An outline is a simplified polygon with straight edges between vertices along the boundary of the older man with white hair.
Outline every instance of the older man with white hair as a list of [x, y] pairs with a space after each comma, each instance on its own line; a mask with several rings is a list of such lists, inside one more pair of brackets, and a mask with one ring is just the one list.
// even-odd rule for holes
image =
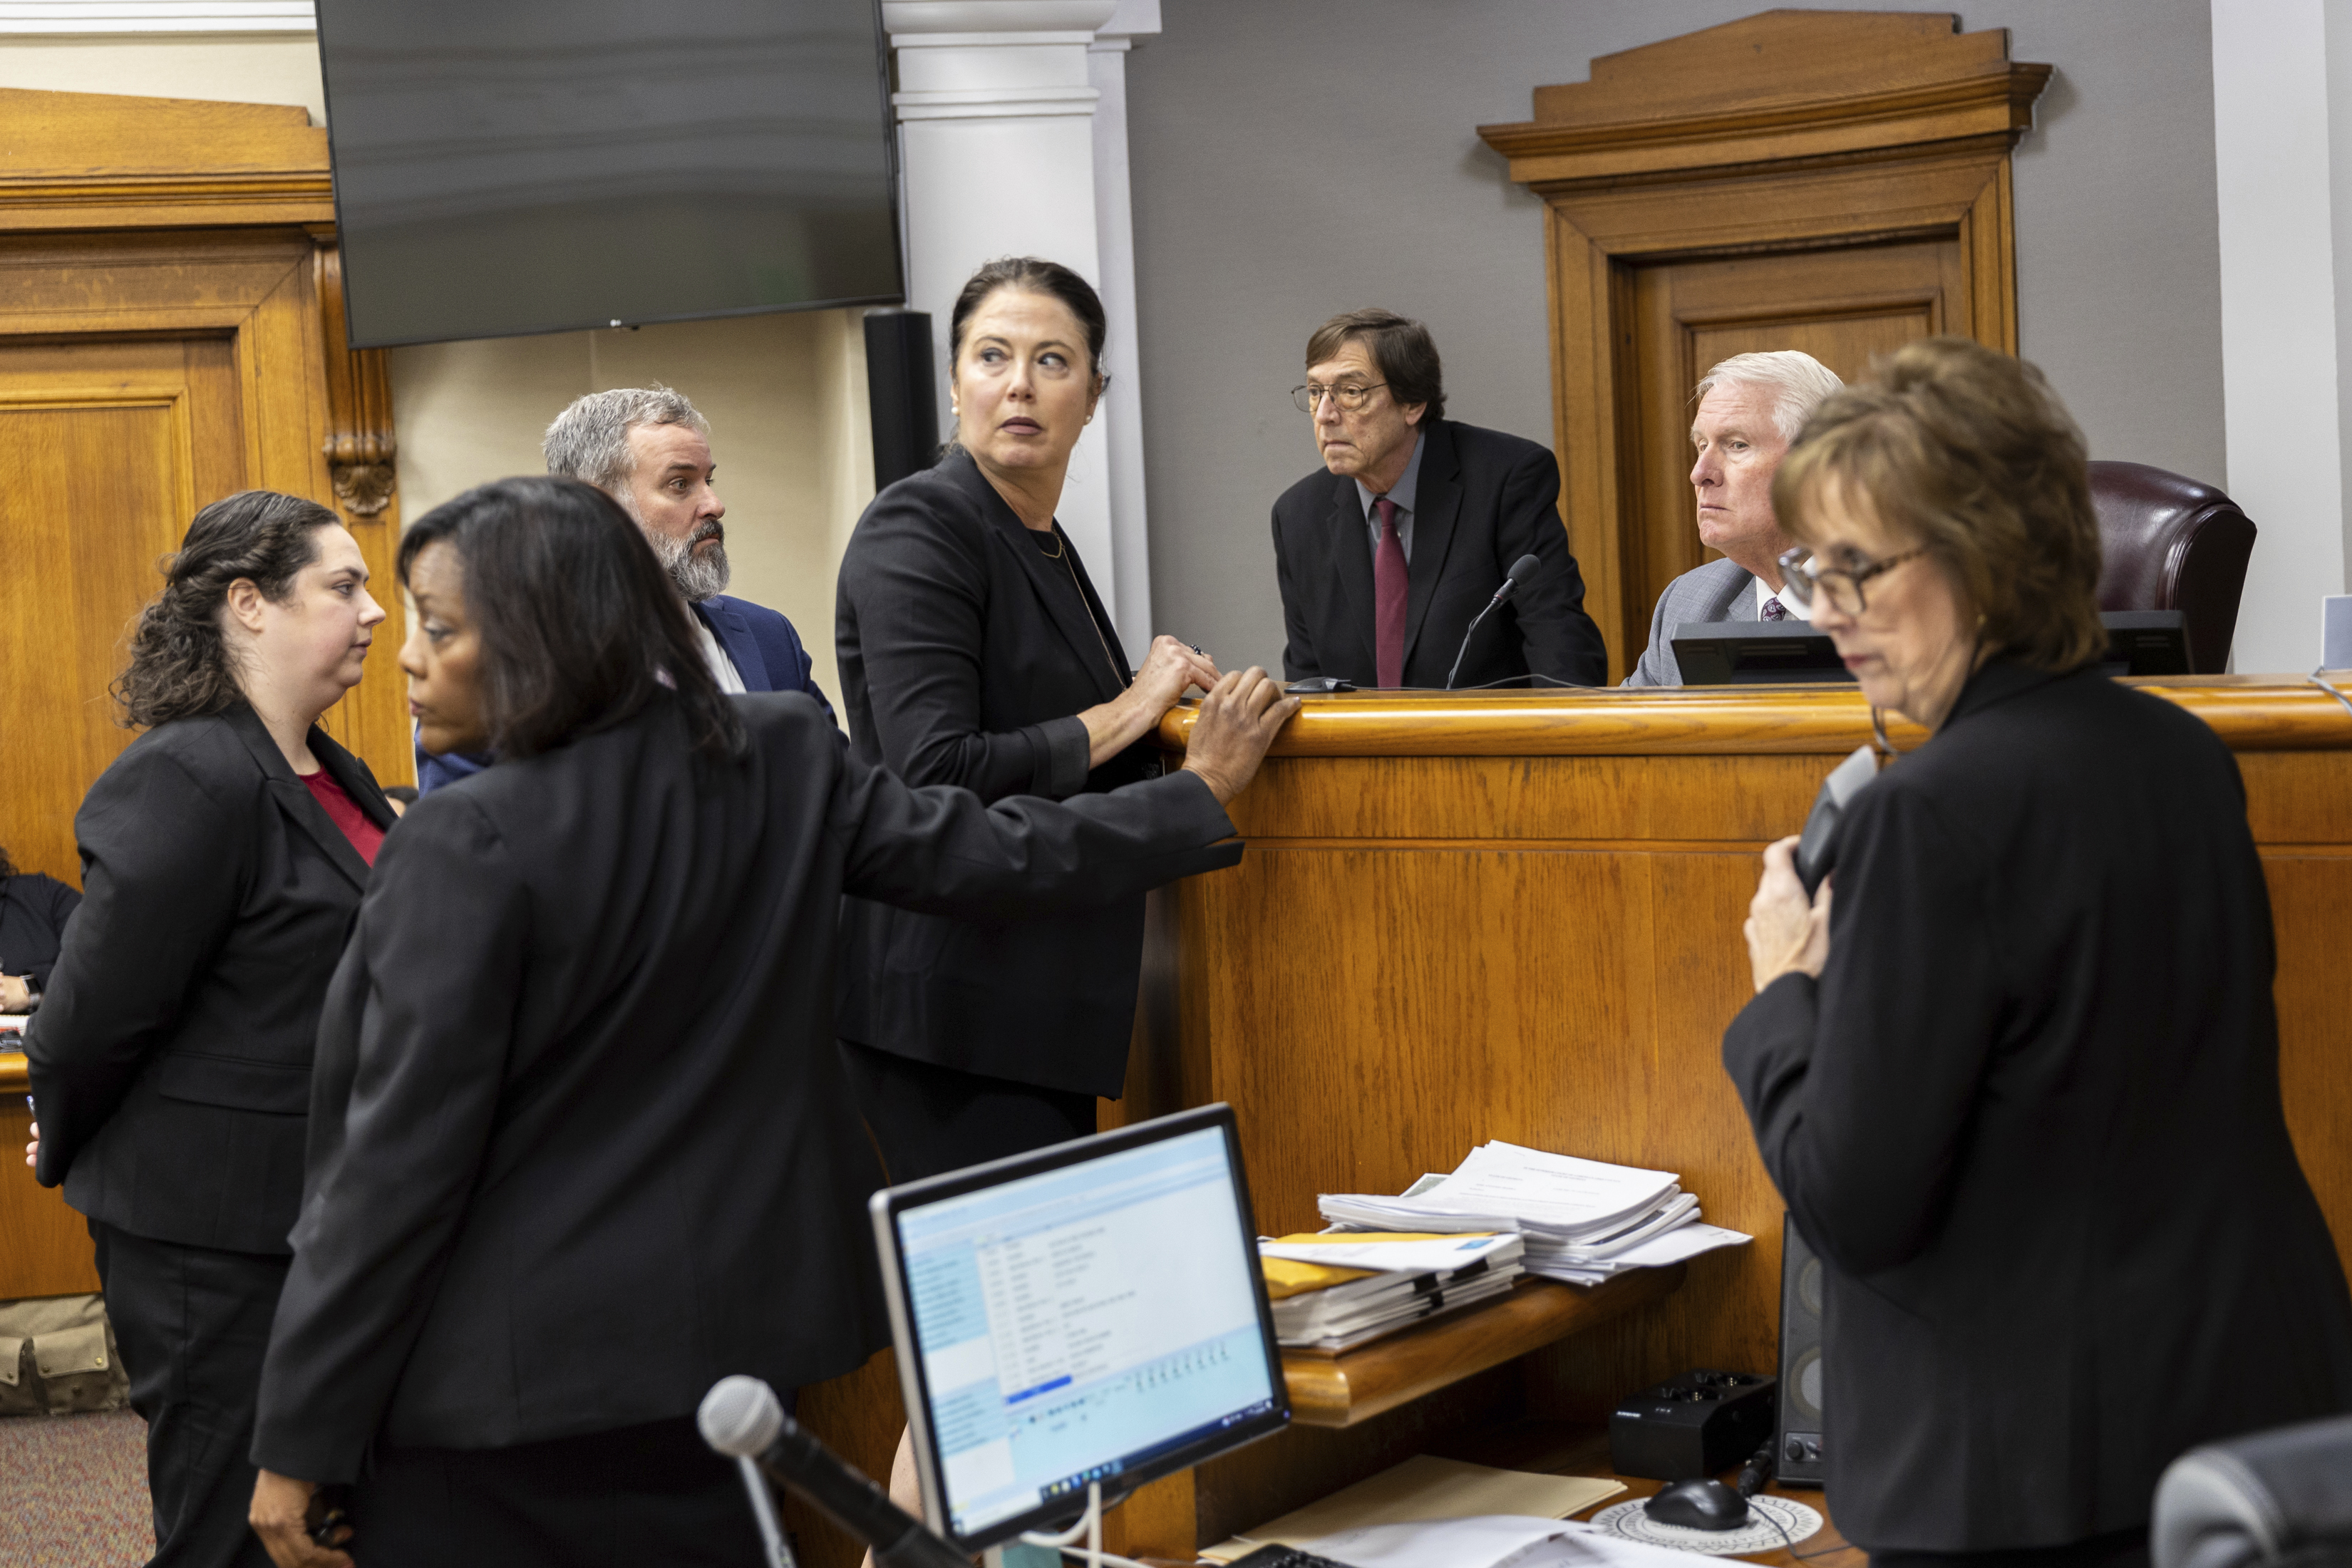
[[[830, 703], [811, 676], [812, 661], [792, 624], [777, 611], [724, 594], [730, 575], [708, 422], [682, 393], [658, 385], [613, 389], [579, 397], [555, 418], [542, 441], [549, 473], [586, 481], [610, 495], [638, 526], [691, 610], [707, 664], [725, 691], [803, 690], [831, 712]], [[426, 792], [488, 766], [488, 758], [428, 754], [418, 746], [419, 792]]]
[[1654, 609], [1648, 647], [1623, 686], [1679, 686], [1683, 679], [1670, 641], [1676, 627], [1687, 624], [1808, 618], [1802, 605], [1778, 595], [1783, 584], [1778, 559], [1794, 542], [1781, 530], [1772, 509], [1771, 485], [1780, 460], [1815, 408], [1843, 383], [1811, 355], [1794, 350], [1739, 354], [1716, 364], [1697, 384], [1698, 406], [1690, 435], [1696, 453], [1691, 474], [1700, 541], [1723, 555], [1677, 577], [1666, 586]]

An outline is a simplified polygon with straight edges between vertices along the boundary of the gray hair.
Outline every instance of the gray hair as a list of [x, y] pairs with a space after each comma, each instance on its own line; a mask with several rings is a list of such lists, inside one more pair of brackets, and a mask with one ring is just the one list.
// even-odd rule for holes
[[1757, 387], [1771, 395], [1773, 421], [1784, 441], [1793, 442], [1819, 405], [1845, 385], [1837, 374], [1811, 355], [1797, 350], [1738, 353], [1714, 365], [1695, 387], [1694, 401], [1719, 384], [1735, 383]]
[[657, 384], [645, 388], [619, 388], [581, 396], [560, 414], [549, 427], [541, 444], [549, 474], [581, 479], [622, 500], [635, 463], [626, 435], [631, 428], [643, 426], [686, 426], [709, 437], [709, 425], [684, 395]]

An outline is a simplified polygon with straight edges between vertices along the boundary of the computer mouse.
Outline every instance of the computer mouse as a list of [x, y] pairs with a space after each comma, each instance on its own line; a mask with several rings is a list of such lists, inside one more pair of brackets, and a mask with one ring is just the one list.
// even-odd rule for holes
[[1739, 1527], [1749, 1515], [1749, 1504], [1739, 1493], [1716, 1479], [1690, 1479], [1670, 1483], [1644, 1503], [1645, 1517], [1660, 1524], [1709, 1531], [1726, 1531]]

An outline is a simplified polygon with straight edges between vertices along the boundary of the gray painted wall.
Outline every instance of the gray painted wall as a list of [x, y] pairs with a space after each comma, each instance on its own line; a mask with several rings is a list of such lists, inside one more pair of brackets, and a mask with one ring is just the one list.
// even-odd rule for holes
[[[1129, 56], [1130, 127], [1141, 344], [1109, 346], [1114, 374], [1141, 364], [1156, 626], [1207, 647], [1226, 666], [1278, 662], [1283, 633], [1267, 521], [1273, 497], [1317, 465], [1307, 423], [1288, 403], [1309, 329], [1339, 310], [1377, 303], [1427, 321], [1445, 360], [1451, 415], [1549, 443], [1553, 438], [1540, 203], [1509, 183], [1504, 161], [1476, 140], [1475, 125], [1528, 119], [1534, 87], [1586, 79], [1590, 59], [1764, 10], [1755, 0], [1171, 0], [1160, 36]], [[2014, 162], [2021, 350], [2050, 374], [2101, 456], [2145, 460], [2224, 483], [2218, 242], [2208, 0], [2009, 0], [1963, 10], [1963, 27], [2010, 26], [2012, 57], [2058, 68]]]

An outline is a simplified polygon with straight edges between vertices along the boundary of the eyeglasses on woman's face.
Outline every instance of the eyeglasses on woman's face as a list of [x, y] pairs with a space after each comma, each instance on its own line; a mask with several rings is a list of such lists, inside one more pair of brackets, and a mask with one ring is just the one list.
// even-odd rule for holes
[[1349, 382], [1327, 386], [1313, 382], [1293, 388], [1291, 395], [1295, 405], [1300, 412], [1313, 415], [1327, 395], [1334, 401], [1339, 409], [1351, 414], [1361, 410], [1375, 392], [1387, 384]]
[[1786, 590], [1802, 606], [1811, 609], [1822, 600], [1843, 616], [1859, 616], [1867, 611], [1865, 583], [1926, 552], [1925, 546], [1916, 547], [1874, 561], [1850, 567], [1818, 566], [1809, 547], [1798, 546], [1783, 552], [1779, 558]]

